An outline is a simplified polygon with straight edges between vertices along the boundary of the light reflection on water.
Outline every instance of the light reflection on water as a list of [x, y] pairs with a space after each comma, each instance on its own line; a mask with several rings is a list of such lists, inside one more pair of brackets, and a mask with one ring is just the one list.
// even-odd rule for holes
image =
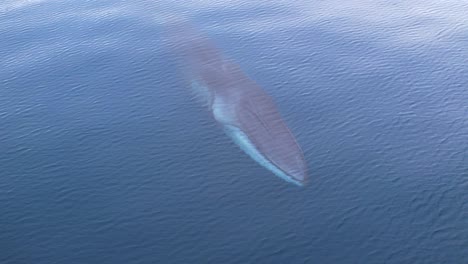
[[[467, 259], [468, 220], [468, 93], [467, 4], [462, 1], [350, 1], [346, 2], [328, 1], [146, 1], [5, 1], [0, 4], [0, 196], [0, 242], [0, 263], [207, 263], [458, 263]], [[165, 39], [174, 22], [188, 20], [208, 35], [257, 82], [272, 96], [304, 149], [311, 179], [308, 188], [299, 189], [284, 183], [246, 157], [222, 133], [198, 104], [183, 92], [186, 85]]]

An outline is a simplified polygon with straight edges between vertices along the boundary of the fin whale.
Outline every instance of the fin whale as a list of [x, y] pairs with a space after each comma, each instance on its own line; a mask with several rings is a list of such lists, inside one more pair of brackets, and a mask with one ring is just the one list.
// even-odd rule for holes
[[303, 186], [307, 180], [307, 168], [303, 153], [295, 138], [283, 120], [272, 98], [257, 84], [253, 80], [246, 76], [238, 65], [224, 57], [220, 50], [208, 39], [191, 31], [184, 40], [182, 56], [183, 62], [189, 73], [192, 88], [207, 104], [215, 120], [222, 125], [226, 134], [248, 155], [258, 163], [279, 177], [296, 185]]

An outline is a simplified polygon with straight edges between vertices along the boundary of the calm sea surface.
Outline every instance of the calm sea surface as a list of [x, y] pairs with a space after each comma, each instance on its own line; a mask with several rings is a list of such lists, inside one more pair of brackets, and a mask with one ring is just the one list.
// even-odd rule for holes
[[[468, 256], [468, 1], [392, 1], [388, 0], [258, 1], [237, 0], [215, 1], [154, 1], [2, 0], [0, 4], [0, 264], [280, 263], [348, 264], [379, 263], [467, 264]], [[187, 82], [166, 37], [177, 35], [172, 25], [183, 20], [207, 35], [226, 56], [232, 59], [274, 99], [282, 115], [303, 148], [309, 169], [309, 184], [301, 188], [280, 179], [253, 161], [226, 137], [209, 113], [187, 90]]]

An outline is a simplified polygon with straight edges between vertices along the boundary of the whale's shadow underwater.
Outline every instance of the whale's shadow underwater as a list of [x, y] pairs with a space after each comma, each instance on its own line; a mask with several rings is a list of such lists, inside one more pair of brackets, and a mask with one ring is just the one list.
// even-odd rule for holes
[[180, 61], [189, 80], [189, 84], [195, 93], [206, 102], [213, 117], [223, 128], [226, 134], [247, 154], [258, 163], [286, 181], [302, 186], [307, 183], [307, 168], [303, 153], [295, 138], [281, 116], [272, 98], [258, 85], [251, 79], [245, 75], [239, 66], [225, 57], [212, 41], [196, 30], [188, 27], [180, 30], [177, 39], [174, 43], [176, 54]]

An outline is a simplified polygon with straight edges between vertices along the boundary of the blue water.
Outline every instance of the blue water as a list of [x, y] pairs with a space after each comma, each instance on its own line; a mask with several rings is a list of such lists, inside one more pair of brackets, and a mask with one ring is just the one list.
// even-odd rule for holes
[[[468, 3], [464, 1], [248, 1], [153, 1], [3, 0], [0, 8], [0, 264], [100, 263], [360, 263], [468, 263], [468, 15]], [[223, 53], [235, 61], [274, 98], [281, 113], [304, 150], [309, 169], [309, 184], [302, 188], [283, 181], [253, 161], [230, 141], [203, 106], [186, 92], [187, 83], [166, 40], [174, 21], [187, 21], [211, 38]]]

